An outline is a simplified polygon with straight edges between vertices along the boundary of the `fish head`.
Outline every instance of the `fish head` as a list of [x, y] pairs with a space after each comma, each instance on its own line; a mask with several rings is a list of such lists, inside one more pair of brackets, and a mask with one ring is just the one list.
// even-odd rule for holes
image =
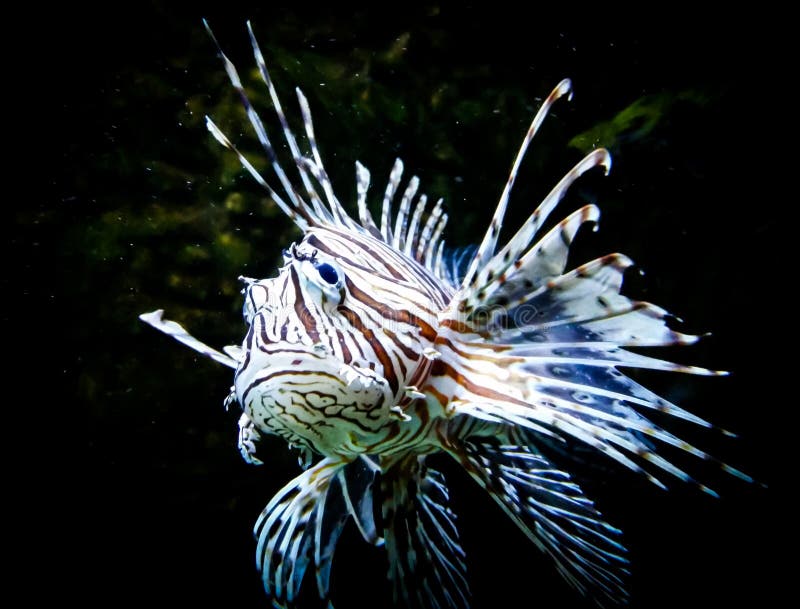
[[244, 355], [238, 367], [234, 386], [239, 402], [261, 431], [278, 434], [295, 444], [308, 446], [324, 454], [358, 451], [405, 417], [401, 410], [408, 389], [426, 375], [425, 349], [432, 347], [436, 334], [437, 314], [446, 302], [438, 280], [419, 264], [369, 235], [361, 234], [357, 237], [340, 230], [316, 228], [309, 230], [301, 241], [284, 250], [284, 262], [276, 277], [261, 280], [245, 279], [243, 314], [249, 328], [243, 344]]

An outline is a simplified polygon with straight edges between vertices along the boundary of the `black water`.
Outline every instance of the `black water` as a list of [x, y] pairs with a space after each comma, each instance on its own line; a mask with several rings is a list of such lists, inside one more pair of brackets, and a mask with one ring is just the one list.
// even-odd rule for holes
[[[448, 241], [463, 245], [480, 239], [523, 134], [541, 99], [564, 76], [574, 79], [575, 100], [559, 104], [534, 144], [513, 199], [506, 226], [516, 226], [564, 172], [595, 144], [607, 146], [615, 159], [611, 176], [586, 178], [565, 202], [563, 213], [590, 199], [604, 211], [599, 234], [582, 234], [575, 262], [618, 250], [630, 255], [647, 274], [630, 277], [626, 293], [657, 303], [683, 317], [686, 330], [715, 333], [700, 345], [664, 354], [682, 361], [733, 371], [725, 380], [648, 375], [650, 385], [703, 417], [742, 434], [736, 441], [675, 423], [671, 428], [772, 485], [771, 417], [776, 408], [769, 316], [780, 218], [776, 200], [755, 190], [770, 162], [745, 118], [769, 119], [762, 101], [749, 105], [761, 81], [757, 43], [741, 33], [746, 21], [733, 28], [677, 18], [642, 20], [636, 28], [545, 22], [498, 9], [404, 8], [388, 18], [377, 12], [336, 10], [332, 15], [232, 2], [179, 12], [156, 4], [63, 15], [40, 34], [53, 48], [46, 78], [56, 164], [42, 179], [51, 192], [44, 198], [11, 202], [18, 232], [9, 242], [17, 264], [19, 304], [36, 319], [40, 339], [56, 342], [56, 356], [45, 358], [52, 375], [41, 387], [71, 433], [54, 431], [85, 456], [76, 472], [53, 464], [54, 478], [69, 482], [65, 497], [78, 516], [68, 522], [72, 547], [80, 549], [71, 586], [87, 606], [133, 602], [265, 607], [253, 559], [252, 522], [275, 491], [298, 472], [293, 455], [278, 441], [267, 447], [261, 469], [244, 465], [235, 449], [237, 415], [221, 409], [232, 375], [137, 321], [137, 314], [160, 307], [213, 346], [239, 342], [242, 332], [237, 275], [272, 276], [280, 250], [298, 234], [205, 130], [202, 118], [208, 112], [248, 152], [258, 149], [199, 19], [206, 15], [267, 116], [266, 96], [256, 80], [243, 22], [251, 17], [287, 106], [296, 114], [292, 87], [300, 84], [310, 100], [324, 157], [342, 200], [353, 201], [355, 159], [372, 169], [375, 202], [395, 155], [420, 176], [428, 195], [445, 197], [452, 218]], [[775, 564], [771, 491], [731, 480], [713, 468], [697, 469], [723, 496], [715, 501], [675, 482], [667, 494], [619, 470], [603, 471], [586, 484], [607, 518], [624, 529], [633, 560], [633, 607], [716, 605], [770, 598]], [[477, 607], [511, 606], [570, 607], [582, 602], [476, 487], [449, 467]], [[382, 606], [389, 602], [381, 553], [367, 547], [351, 532], [341, 540], [332, 581], [336, 606]]]

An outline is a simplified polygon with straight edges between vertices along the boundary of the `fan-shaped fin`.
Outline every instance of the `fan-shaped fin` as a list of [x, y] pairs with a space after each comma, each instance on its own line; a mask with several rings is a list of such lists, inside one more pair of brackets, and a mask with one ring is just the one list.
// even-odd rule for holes
[[464, 553], [459, 543], [454, 515], [447, 506], [448, 492], [442, 474], [424, 465], [424, 457], [409, 455], [384, 468], [381, 479], [383, 502], [384, 537], [389, 561], [389, 576], [393, 583], [395, 603], [400, 602], [411, 608], [429, 609], [467, 609], [470, 595], [465, 573]]
[[546, 219], [571, 186], [581, 175], [595, 167], [604, 167], [607, 174], [610, 166], [610, 155], [603, 149], [598, 149], [589, 154], [570, 170], [551, 191], [518, 231], [500, 251], [477, 270], [465, 277], [462, 283], [463, 292], [459, 300], [453, 303], [453, 309], [468, 314], [483, 304], [487, 292], [495, 278], [501, 278], [512, 268], [522, 264], [521, 257]]
[[614, 604], [627, 601], [626, 580], [628, 576], [626, 551], [620, 542], [620, 531], [606, 522], [590, 500], [584, 496], [579, 486], [570, 480], [569, 475], [555, 468], [531, 446], [513, 444], [506, 444], [496, 438], [473, 437], [465, 440], [460, 448], [452, 452], [469, 473], [492, 497], [538, 548], [553, 558], [559, 571], [569, 583], [601, 604], [608, 601]]
[[320, 597], [324, 601], [328, 600], [330, 571], [337, 541], [348, 518], [352, 515], [366, 540], [375, 544], [380, 543], [372, 516], [372, 494], [378, 467], [369, 459], [364, 457], [349, 463], [327, 457], [304, 472], [281, 489], [265, 508], [255, 524], [254, 531], [257, 541], [256, 559], [257, 567], [262, 573], [262, 579], [266, 593], [276, 607], [290, 607], [297, 597], [308, 565], [313, 560]]
[[486, 274], [487, 283], [483, 290], [482, 306], [486, 307], [505, 306], [512, 302], [520, 300], [547, 281], [561, 275], [565, 269], [571, 244], [577, 232], [584, 223], [597, 222], [599, 218], [599, 209], [593, 205], [587, 205], [573, 213], [555, 226], [520, 258], [516, 259], [512, 265]]

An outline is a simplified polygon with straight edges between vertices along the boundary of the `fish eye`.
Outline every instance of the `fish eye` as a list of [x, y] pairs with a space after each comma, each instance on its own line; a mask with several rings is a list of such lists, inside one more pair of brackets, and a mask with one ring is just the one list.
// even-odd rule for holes
[[314, 266], [322, 279], [327, 283], [331, 285], [335, 285], [339, 279], [338, 274], [335, 268], [331, 265], [327, 263], [321, 263]]

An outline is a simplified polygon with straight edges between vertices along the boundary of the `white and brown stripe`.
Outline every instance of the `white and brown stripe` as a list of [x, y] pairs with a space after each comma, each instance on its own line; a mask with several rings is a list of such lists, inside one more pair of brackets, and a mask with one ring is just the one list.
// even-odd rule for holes
[[[565, 272], [570, 245], [583, 223], [596, 223], [600, 213], [594, 205], [583, 206], [538, 238], [545, 222], [572, 184], [592, 168], [610, 169], [609, 152], [598, 148], [577, 163], [557, 184], [516, 233], [497, 251], [500, 229], [523, 157], [554, 101], [571, 93], [571, 82], [564, 80], [549, 94], [531, 123], [483, 240], [466, 261], [464, 277], [445, 251], [442, 235], [448, 219], [439, 200], [426, 216], [427, 200], [415, 175], [403, 186], [403, 162], [396, 159], [383, 192], [379, 228], [368, 209], [370, 171], [356, 162], [358, 219], [351, 218], [335, 194], [319, 150], [307, 98], [296, 90], [306, 138], [302, 143], [293, 134], [249, 23], [256, 64], [270, 94], [301, 188], [287, 175], [230, 59], [219, 53], [280, 186], [272, 186], [209, 118], [207, 124], [214, 137], [237, 155], [244, 167], [303, 232], [302, 240], [285, 250], [285, 264], [274, 279], [246, 280], [244, 315], [249, 328], [242, 345], [220, 353], [189, 335], [179, 324], [163, 320], [158, 310], [141, 319], [208, 357], [236, 369], [233, 393], [243, 409], [250, 439], [270, 432], [323, 458], [281, 490], [263, 512], [256, 526], [258, 563], [268, 595], [279, 608], [295, 600], [307, 564], [313, 559], [320, 596], [327, 600], [331, 557], [343, 523], [352, 516], [367, 542], [380, 543], [371, 514], [375, 475], [382, 474], [384, 534], [398, 596], [413, 604], [466, 607], [469, 599], [463, 560], [442, 476], [425, 467], [424, 456], [440, 450], [453, 456], [578, 589], [600, 600], [624, 600], [625, 560], [617, 529], [605, 523], [580, 488], [541, 454], [538, 444], [571, 437], [663, 486], [650, 470], [660, 470], [715, 494], [658, 453], [659, 446], [667, 444], [746, 480], [750, 478], [652, 423], [643, 413], [653, 409], [709, 428], [711, 424], [650, 392], [617, 370], [623, 367], [712, 375], [723, 374], [628, 352], [625, 347], [691, 344], [699, 338], [669, 328], [667, 311], [620, 294], [625, 271], [633, 261], [614, 253]], [[402, 188], [397, 214], [391, 209]]]

